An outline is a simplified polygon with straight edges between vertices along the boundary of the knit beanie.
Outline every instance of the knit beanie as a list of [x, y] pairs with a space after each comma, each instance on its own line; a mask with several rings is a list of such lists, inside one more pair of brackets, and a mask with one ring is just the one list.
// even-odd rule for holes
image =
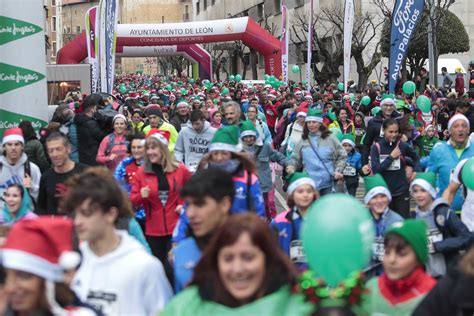
[[117, 119], [123, 119], [126, 125], [127, 123], [127, 118], [122, 114], [117, 114], [113, 117], [112, 124], [114, 124]]
[[355, 141], [354, 137], [352, 133], [346, 133], [348, 134], [343, 134], [341, 142], [342, 146], [343, 145], [346, 143], [351, 145], [354, 149], [355, 147]]
[[300, 186], [304, 184], [308, 184], [314, 188], [316, 191], [316, 185], [314, 181], [310, 178], [308, 173], [306, 172], [295, 172], [287, 176], [287, 180], [289, 184], [289, 185], [287, 189], [287, 193], [289, 196]]
[[429, 192], [433, 199], [435, 199], [437, 195], [436, 184], [436, 174], [432, 172], [418, 172], [415, 178], [412, 182], [410, 186], [410, 190], [412, 190], [415, 185], [419, 186], [428, 192]]
[[24, 140], [23, 133], [21, 129], [22, 128], [10, 128], [5, 130], [2, 141], [2, 145], [4, 145], [8, 142], [14, 141], [18, 141], [21, 142], [24, 146]]
[[247, 120], [243, 122], [240, 127], [240, 137], [241, 139], [246, 136], [252, 136], [256, 137], [257, 135], [257, 131], [252, 121], [248, 120]]
[[162, 112], [159, 106], [151, 105], [149, 106], [147, 106], [145, 111], [146, 111], [146, 116], [155, 115], [161, 118], [162, 116]]
[[239, 127], [235, 125], [230, 125], [217, 130], [212, 140], [209, 148], [209, 152], [216, 151], [220, 150], [233, 152], [237, 152], [237, 147], [239, 140]]
[[458, 113], [459, 114], [455, 114], [449, 121], [448, 124], [448, 131], [454, 123], [458, 120], [460, 120], [465, 121], [468, 127], [470, 127], [470, 125], [469, 121], [465, 115]]
[[374, 197], [379, 194], [383, 194], [387, 196], [390, 202], [392, 198], [392, 197], [387, 184], [381, 174], [377, 174], [370, 176], [364, 178], [364, 181], [366, 193], [364, 199], [364, 203], [367, 204]]
[[382, 99], [380, 103], [381, 106], [385, 104], [392, 104], [396, 105], [395, 104], [394, 96], [391, 94], [384, 94], [383, 96], [382, 94]]
[[420, 262], [425, 265], [428, 259], [428, 249], [427, 228], [425, 222], [421, 220], [411, 219], [407, 219], [407, 220], [400, 222], [395, 223], [389, 227], [386, 233], [386, 237], [389, 234], [396, 234], [400, 236], [411, 246]]
[[305, 122], [310, 122], [310, 121], [323, 123], [323, 113], [321, 110], [313, 109], [309, 109], [308, 113], [305, 119]]

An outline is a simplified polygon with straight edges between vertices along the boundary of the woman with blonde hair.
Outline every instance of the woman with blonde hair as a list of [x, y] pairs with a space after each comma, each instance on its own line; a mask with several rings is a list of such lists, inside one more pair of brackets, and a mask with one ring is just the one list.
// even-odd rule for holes
[[169, 132], [152, 128], [148, 134], [145, 143], [145, 150], [144, 165], [138, 169], [132, 183], [131, 200], [134, 206], [143, 205], [146, 214], [145, 227], [145, 235], [153, 253], [163, 264], [168, 277], [172, 281], [171, 267], [167, 259], [167, 254], [171, 247], [171, 236], [179, 218], [179, 211], [183, 204], [179, 192], [191, 174], [185, 165], [175, 160], [168, 149]]

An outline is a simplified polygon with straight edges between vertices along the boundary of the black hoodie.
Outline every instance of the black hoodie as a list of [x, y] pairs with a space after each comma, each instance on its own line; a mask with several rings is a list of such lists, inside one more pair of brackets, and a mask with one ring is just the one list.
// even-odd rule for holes
[[100, 127], [99, 123], [94, 119], [88, 116], [83, 113], [79, 113], [74, 117], [74, 122], [77, 127], [78, 148], [79, 156], [79, 161], [90, 166], [98, 165], [96, 158], [98, 150], [100, 143], [106, 134]]

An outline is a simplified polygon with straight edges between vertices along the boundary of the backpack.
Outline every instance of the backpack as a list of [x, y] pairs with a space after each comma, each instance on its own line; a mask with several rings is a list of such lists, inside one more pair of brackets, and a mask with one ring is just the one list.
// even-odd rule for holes
[[128, 148], [129, 142], [130, 141], [126, 140], [123, 142], [116, 144], [115, 143], [115, 135], [116, 134], [112, 133], [108, 135], [109, 137], [109, 139], [105, 153], [107, 156], [110, 155], [111, 152], [114, 146], [119, 145], [125, 144]]

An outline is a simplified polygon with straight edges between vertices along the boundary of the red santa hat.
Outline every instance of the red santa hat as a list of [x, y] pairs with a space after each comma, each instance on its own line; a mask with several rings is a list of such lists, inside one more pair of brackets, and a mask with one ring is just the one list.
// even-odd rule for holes
[[313, 98], [310, 92], [306, 92], [304, 98], [307, 99], [313, 99]]
[[146, 137], [147, 138], [151, 137], [156, 139], [163, 144], [163, 145], [168, 146], [170, 137], [170, 132], [168, 131], [160, 130], [156, 128], [151, 128]]
[[5, 130], [2, 141], [2, 145], [4, 145], [8, 142], [17, 141], [21, 142], [24, 146], [24, 139], [22, 130], [19, 128], [10, 128], [6, 130]]
[[297, 88], [294, 89], [294, 94], [297, 95], [303, 94], [302, 93], [301, 89]]
[[277, 93], [276, 92], [275, 90], [271, 90], [267, 95], [267, 98], [274, 98], [272, 99], [276, 98]]
[[63, 271], [76, 268], [80, 262], [80, 257], [79, 253], [73, 251], [73, 222], [69, 219], [57, 217], [53, 218], [49, 217], [40, 217], [36, 219], [25, 220], [17, 222], [12, 228], [2, 249], [2, 263], [5, 268], [18, 270], [30, 273], [43, 278], [48, 281], [59, 282], [63, 280], [64, 276]]
[[297, 111], [297, 117], [300, 116], [306, 117], [309, 109], [309, 105], [305, 102], [304, 102], [297, 108], [296, 113]]

